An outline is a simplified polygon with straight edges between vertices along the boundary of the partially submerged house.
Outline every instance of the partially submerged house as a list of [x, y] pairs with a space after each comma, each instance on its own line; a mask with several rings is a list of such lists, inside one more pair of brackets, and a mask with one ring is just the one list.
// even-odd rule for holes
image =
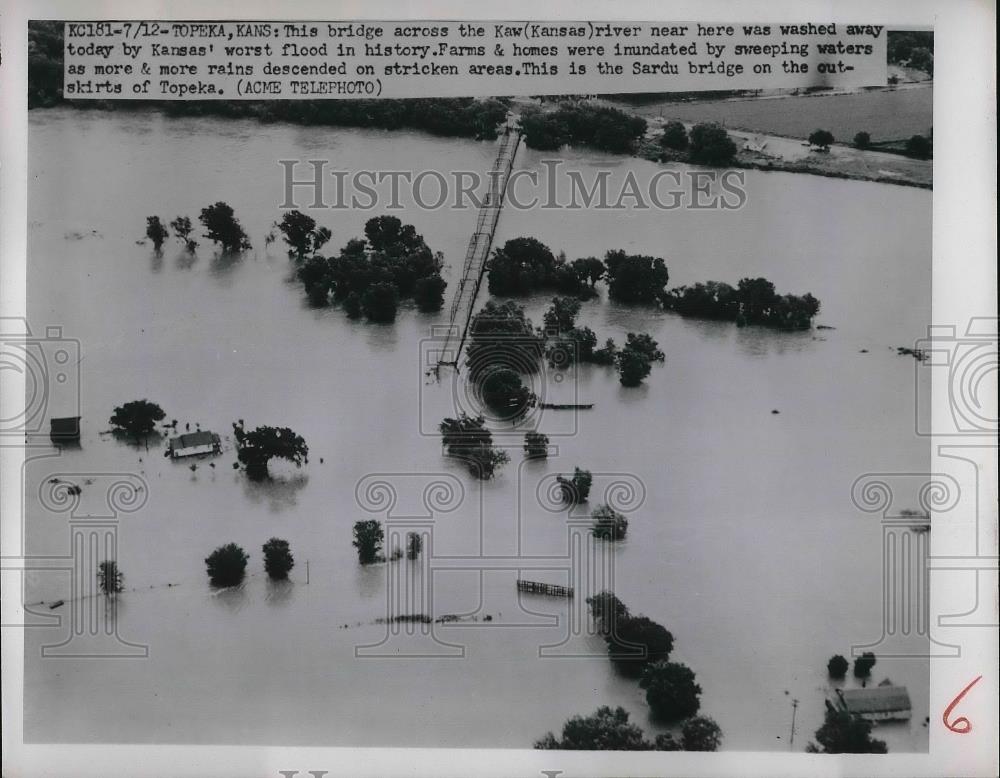
[[80, 416], [71, 416], [69, 417], [54, 417], [50, 419], [50, 438], [54, 441], [66, 442], [77, 441], [80, 439]]
[[876, 687], [856, 689], [836, 690], [836, 699], [832, 701], [838, 709], [853, 714], [870, 721], [910, 720], [912, 712], [910, 698], [906, 687], [890, 685], [880, 685]]
[[172, 458], [180, 458], [190, 456], [221, 453], [221, 440], [218, 434], [207, 431], [198, 431], [191, 433], [183, 434], [169, 440], [166, 454]]

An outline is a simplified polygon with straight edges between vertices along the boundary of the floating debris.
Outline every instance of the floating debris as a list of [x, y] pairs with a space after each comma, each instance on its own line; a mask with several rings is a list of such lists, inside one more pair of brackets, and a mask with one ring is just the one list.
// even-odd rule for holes
[[431, 617], [425, 614], [402, 614], [387, 619], [383, 617], [374, 620], [376, 624], [397, 623], [407, 623], [411, 622], [422, 623], [432, 623]]
[[906, 347], [896, 346], [897, 355], [908, 355], [913, 357], [920, 362], [925, 361], [929, 358], [929, 354], [924, 349], [914, 349]]
[[776, 415], [780, 413], [780, 411], [776, 409], [772, 409], [771, 414]]

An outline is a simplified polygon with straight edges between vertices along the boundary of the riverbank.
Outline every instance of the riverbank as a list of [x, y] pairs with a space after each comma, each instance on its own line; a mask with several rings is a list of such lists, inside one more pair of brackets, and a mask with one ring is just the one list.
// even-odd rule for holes
[[[847, 145], [833, 144], [828, 151], [817, 151], [798, 139], [729, 130], [739, 149], [736, 156], [728, 166], [770, 172], [799, 173], [850, 180], [857, 180], [929, 189], [933, 188], [933, 161], [916, 160], [891, 153], [856, 149]], [[637, 156], [656, 162], [691, 163], [686, 153], [664, 149], [655, 139], [660, 130], [656, 126], [653, 138], [647, 137], [637, 152]]]
[[[860, 149], [846, 143], [858, 132], [869, 132], [874, 142], [885, 143], [931, 132], [933, 92], [931, 82], [921, 82], [890, 89], [799, 95], [773, 95], [683, 102], [655, 101], [636, 106], [614, 102], [609, 104], [647, 120], [649, 127], [637, 155], [656, 161], [688, 162], [687, 154], [661, 148], [656, 140], [667, 121], [678, 120], [689, 129], [696, 123], [715, 122], [723, 124], [739, 149], [733, 165], [741, 168], [799, 173], [854, 180], [860, 180], [930, 189], [933, 185], [933, 161], [917, 159], [878, 149]], [[818, 128], [828, 129], [843, 142], [832, 144], [827, 152], [810, 147], [805, 138]]]

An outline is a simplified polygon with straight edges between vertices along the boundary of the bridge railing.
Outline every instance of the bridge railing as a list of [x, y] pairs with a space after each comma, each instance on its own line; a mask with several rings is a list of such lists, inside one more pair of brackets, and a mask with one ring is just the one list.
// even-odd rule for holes
[[[506, 191], [520, 139], [520, 132], [508, 126], [501, 138], [492, 171], [496, 174], [491, 176], [490, 188], [478, 211], [475, 229], [470, 239], [463, 264], [462, 275], [457, 285], [450, 310], [450, 325], [441, 354], [439, 364], [451, 364], [457, 367], [472, 318], [475, 303], [487, 265], [488, 257], [506, 195]], [[449, 349], [457, 338], [454, 354]]]

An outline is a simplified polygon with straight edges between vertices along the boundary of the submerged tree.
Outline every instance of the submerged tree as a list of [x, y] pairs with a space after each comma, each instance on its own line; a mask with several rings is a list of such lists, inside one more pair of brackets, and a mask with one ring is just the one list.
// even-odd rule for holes
[[378, 520], [370, 519], [356, 522], [353, 529], [353, 544], [358, 552], [359, 561], [363, 566], [382, 560], [381, 550], [384, 537], [384, 531]]
[[827, 666], [829, 678], [838, 679], [843, 679], [849, 667], [849, 663], [847, 659], [841, 655], [834, 655], [829, 659]]
[[705, 716], [696, 716], [685, 721], [682, 727], [682, 744], [683, 750], [689, 751], [712, 752], [717, 751], [722, 741], [722, 732], [720, 727], [712, 718]]
[[210, 581], [213, 586], [222, 587], [234, 586], [240, 583], [244, 578], [246, 566], [249, 557], [242, 548], [234, 543], [229, 543], [214, 550], [205, 560]]
[[481, 395], [485, 405], [498, 414], [501, 419], [516, 419], [524, 415], [536, 401], [536, 396], [524, 384], [521, 377], [516, 371], [502, 366], [481, 374], [478, 384]]
[[876, 663], [876, 655], [872, 652], [864, 652], [861, 656], [856, 658], [854, 664], [854, 669], [853, 673], [856, 678], [863, 679], [869, 677], [872, 669]]
[[820, 301], [809, 293], [800, 296], [788, 294], [782, 295], [777, 293], [773, 283], [766, 278], [742, 278], [736, 288], [726, 283], [711, 281], [672, 289], [660, 297], [663, 307], [685, 316], [734, 321], [739, 325], [760, 324], [788, 330], [808, 329], [820, 309]]
[[650, 750], [653, 746], [644, 738], [641, 728], [629, 722], [629, 713], [621, 707], [614, 709], [603, 705], [591, 716], [574, 716], [564, 724], [561, 738], [558, 739], [550, 732], [534, 743], [534, 748], [539, 749], [584, 750]]
[[627, 533], [628, 521], [624, 515], [616, 511], [606, 504], [601, 504], [592, 513], [594, 524], [591, 531], [594, 537], [615, 541], [624, 539]]
[[662, 295], [669, 280], [669, 273], [663, 258], [640, 255], [628, 255], [622, 250], [608, 251], [605, 258], [607, 272], [609, 297], [620, 302], [631, 303], [655, 303]]
[[632, 618], [629, 610], [625, 604], [612, 592], [606, 590], [587, 598], [586, 602], [589, 608], [590, 613], [601, 633], [606, 636], [612, 633], [619, 625]]
[[627, 617], [619, 616], [614, 629], [605, 635], [610, 660], [617, 670], [627, 677], [636, 677], [641, 676], [647, 666], [653, 663], [668, 660], [673, 648], [673, 634], [660, 624], [645, 616], [639, 615]]
[[525, 434], [524, 441], [524, 446], [525, 458], [534, 459], [538, 459], [547, 458], [548, 452], [549, 439], [545, 434], [534, 431], [530, 431]]
[[271, 579], [276, 580], [286, 579], [289, 573], [294, 566], [294, 558], [291, 553], [288, 541], [273, 537], [262, 546], [265, 563], [265, 570]]
[[185, 216], [177, 216], [174, 220], [170, 222], [170, 226], [173, 230], [175, 235], [189, 253], [193, 253], [198, 245], [197, 241], [190, 237], [194, 228], [189, 217]]
[[490, 293], [497, 296], [525, 296], [537, 291], [547, 290], [582, 297], [591, 297], [596, 294], [581, 275], [577, 268], [561, 253], [557, 256], [544, 244], [532, 237], [518, 237], [508, 241], [501, 247], [495, 250], [488, 263], [488, 285]]
[[155, 429], [155, 423], [165, 418], [165, 413], [160, 406], [155, 403], [144, 399], [127, 402], [121, 406], [115, 407], [109, 422], [116, 430], [126, 434], [134, 439], [137, 443], [143, 438], [153, 433]]
[[492, 435], [485, 425], [485, 420], [481, 417], [472, 417], [461, 413], [458, 418], [445, 418], [439, 426], [442, 437], [442, 443], [446, 448], [448, 455], [464, 461], [471, 474], [484, 480], [492, 478], [500, 467], [509, 461], [509, 454], [493, 446]]
[[543, 320], [547, 335], [568, 333], [574, 328], [581, 306], [580, 300], [572, 297], [553, 297], [549, 308], [543, 316]]
[[274, 458], [281, 458], [293, 463], [298, 467], [308, 462], [308, 447], [303, 438], [288, 428], [261, 426], [247, 432], [241, 420], [232, 424], [236, 441], [238, 461], [245, 466], [247, 474], [252, 480], [262, 480], [268, 477], [268, 462]]
[[531, 321], [526, 318], [523, 308], [512, 301], [501, 303], [489, 300], [470, 322], [469, 331], [469, 341], [466, 351], [466, 362], [471, 380], [477, 382], [496, 367], [506, 368], [521, 374], [531, 374], [537, 372], [544, 352], [544, 342], [534, 331]]
[[289, 255], [301, 260], [308, 255], [318, 251], [332, 238], [332, 232], [326, 227], [317, 228], [315, 220], [311, 217], [296, 210], [286, 212], [283, 216], [282, 220], [275, 225], [282, 234], [284, 240], [289, 247]]
[[201, 209], [199, 219], [206, 230], [205, 237], [220, 245], [224, 252], [238, 252], [252, 248], [249, 240], [240, 223], [236, 218], [232, 207], [224, 202], [220, 201]]
[[162, 223], [159, 217], [154, 215], [146, 217], [146, 236], [152, 241], [155, 252], [160, 252], [163, 244], [169, 234], [166, 228]]
[[695, 715], [699, 709], [701, 688], [695, 681], [695, 674], [684, 664], [664, 661], [649, 664], [644, 670], [640, 682], [640, 687], [646, 690], [646, 699], [655, 718], [665, 721], [672, 721], [687, 718]]
[[406, 553], [407, 559], [414, 560], [418, 558], [423, 546], [422, 536], [417, 532], [409, 532], [407, 535], [407, 549]]
[[608, 338], [604, 346], [593, 351], [590, 361], [594, 364], [608, 366], [612, 366], [616, 364], [618, 352], [618, 349], [613, 339]]
[[107, 597], [120, 592], [123, 590], [123, 575], [118, 568], [116, 561], [102, 561], [98, 566], [97, 576], [100, 591]]
[[593, 478], [590, 471], [575, 467], [573, 477], [565, 478], [560, 475], [556, 478], [563, 502], [570, 504], [581, 504], [588, 500]]
[[629, 332], [627, 337], [625, 348], [634, 350], [643, 354], [646, 358], [652, 362], [665, 362], [665, 356], [663, 352], [659, 349], [657, 341], [648, 334], [644, 333], [635, 333]]
[[414, 300], [419, 310], [426, 313], [439, 311], [443, 307], [445, 290], [448, 285], [441, 276], [436, 274], [417, 279], [414, 285]]
[[607, 269], [602, 261], [595, 257], [586, 257], [574, 260], [571, 266], [580, 281], [589, 283], [592, 287], [605, 276]]
[[832, 754], [847, 753], [864, 753], [885, 754], [888, 750], [885, 742], [871, 737], [872, 723], [867, 721], [844, 710], [838, 710], [828, 702], [824, 723], [815, 733], [817, 743], [811, 743], [806, 747], [807, 752]]
[[366, 289], [360, 298], [361, 308], [367, 318], [372, 322], [387, 323], [394, 321], [396, 317], [398, 306], [398, 294], [397, 289], [393, 284], [386, 282], [374, 283]]
[[620, 383], [626, 387], [638, 387], [651, 371], [651, 363], [648, 357], [643, 352], [627, 346], [616, 354], [616, 364], [619, 374]]

